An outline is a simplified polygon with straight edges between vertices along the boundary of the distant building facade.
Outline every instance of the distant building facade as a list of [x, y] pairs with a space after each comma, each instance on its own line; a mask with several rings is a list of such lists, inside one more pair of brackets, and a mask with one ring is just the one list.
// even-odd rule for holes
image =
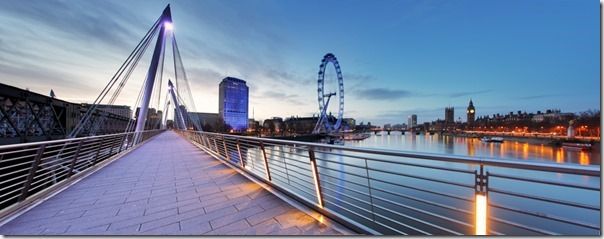
[[264, 120], [262, 125], [265, 132], [265, 133], [276, 134], [282, 134], [285, 129], [285, 127], [283, 119], [279, 117], [273, 117], [272, 119], [268, 119]]
[[446, 107], [445, 110], [445, 123], [448, 124], [453, 124], [454, 122], [454, 107]]
[[240, 132], [245, 131], [248, 127], [248, 99], [249, 89], [244, 80], [231, 77], [226, 77], [221, 82], [219, 86], [219, 116], [223, 119], [225, 124], [229, 126], [232, 130]]
[[188, 112], [189, 118], [194, 121], [196, 121], [197, 122], [195, 123], [201, 127], [203, 131], [215, 132], [219, 127], [220, 123], [220, 117], [218, 113], [193, 112]]
[[254, 132], [259, 131], [261, 127], [260, 126], [260, 122], [255, 120], [256, 119], [248, 119], [248, 132]]
[[356, 120], [353, 118], [343, 118], [343, 124], [344, 122], [345, 126], [348, 126], [348, 130], [350, 130], [355, 129], [356, 125]]
[[286, 130], [286, 131], [290, 133], [307, 134], [312, 132], [319, 118], [317, 117], [297, 117], [291, 116], [293, 117], [287, 118], [284, 122]]
[[[154, 108], [148, 108], [147, 115], [144, 128], [146, 130], [160, 129], [163, 117], [163, 113], [162, 111], [158, 111]], [[137, 119], [139, 113], [140, 107], [137, 107], [135, 114], [135, 121], [138, 121], [138, 117]]]
[[132, 111], [130, 107], [131, 106], [121, 105], [112, 105], [100, 104], [96, 106], [96, 109], [110, 113], [116, 115], [126, 118], [132, 118]]
[[412, 115], [408, 117], [408, 119], [407, 128], [410, 129], [417, 126], [417, 116], [416, 114], [412, 114]]
[[532, 121], [537, 122], [539, 123], [547, 120], [548, 121], [569, 121], [569, 120], [574, 118], [574, 114], [572, 113], [563, 113], [558, 109], [550, 109], [545, 112], [546, 113], [539, 112], [533, 116], [532, 117]]

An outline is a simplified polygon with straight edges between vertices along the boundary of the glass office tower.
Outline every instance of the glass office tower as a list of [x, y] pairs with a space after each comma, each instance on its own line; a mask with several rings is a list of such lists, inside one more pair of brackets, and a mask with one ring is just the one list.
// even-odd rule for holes
[[226, 124], [230, 126], [232, 130], [239, 132], [244, 131], [248, 128], [248, 87], [243, 80], [231, 77], [226, 77], [221, 82], [219, 86], [219, 114]]

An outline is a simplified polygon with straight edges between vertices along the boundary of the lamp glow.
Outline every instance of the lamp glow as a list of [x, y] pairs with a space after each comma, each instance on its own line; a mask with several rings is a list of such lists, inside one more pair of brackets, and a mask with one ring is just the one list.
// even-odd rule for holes
[[315, 160], [310, 160], [312, 175], [313, 173], [313, 179], [315, 187], [316, 195], [319, 206], [319, 207], [323, 208], [324, 207], [321, 193], [319, 185], [318, 173], [316, 168], [316, 164]]
[[476, 235], [487, 235], [487, 199], [486, 195], [480, 194], [476, 194], [476, 198], [475, 200], [476, 206], [476, 210], [475, 214], [476, 218], [475, 227], [476, 231], [475, 232]]
[[169, 31], [172, 31], [173, 29], [173, 24], [170, 22], [164, 22], [164, 28]]

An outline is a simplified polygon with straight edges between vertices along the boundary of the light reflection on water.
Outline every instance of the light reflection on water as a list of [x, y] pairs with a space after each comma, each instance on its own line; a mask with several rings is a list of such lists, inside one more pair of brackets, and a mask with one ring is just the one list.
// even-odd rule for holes
[[[443, 210], [409, 198], [414, 198], [473, 212], [474, 208], [474, 189], [414, 178], [420, 177], [448, 182], [453, 182], [472, 185], [475, 180], [473, 171], [478, 169], [476, 165], [362, 153], [318, 148], [315, 152], [325, 207], [369, 226], [380, 227], [371, 221], [375, 220], [411, 234], [421, 234], [390, 221], [407, 222], [408, 218], [391, 213], [395, 212], [441, 225], [465, 234], [474, 234], [474, 229], [446, 222], [439, 222], [437, 217], [430, 217], [397, 205], [396, 203], [448, 217], [458, 221], [473, 224], [475, 215], [466, 215], [450, 210]], [[362, 141], [346, 141], [347, 146], [425, 152], [469, 156], [543, 161], [589, 165], [600, 165], [600, 152], [573, 151], [546, 145], [507, 141], [503, 143], [484, 143], [478, 139], [435, 135], [408, 135], [393, 134], [389, 136], [385, 133], [381, 136], [374, 136]], [[279, 146], [266, 146], [273, 183], [289, 189], [312, 202], [317, 200], [308, 154], [304, 149]], [[589, 191], [566, 187], [489, 177], [489, 188], [588, 205], [600, 205], [600, 191]], [[487, 203], [508, 206], [523, 211], [528, 211], [570, 219], [600, 226], [599, 211], [583, 209], [490, 192]], [[600, 187], [600, 177], [595, 177], [496, 167], [485, 167], [489, 173], [596, 187]], [[489, 207], [488, 215], [529, 226], [572, 235], [594, 235], [597, 231], [568, 225]], [[529, 235], [527, 231], [508, 229], [490, 221], [487, 227], [512, 235]], [[262, 164], [259, 148], [245, 148], [244, 155], [252, 154], [257, 166]], [[470, 174], [426, 168], [420, 165], [443, 167], [448, 169], [469, 170]], [[433, 194], [421, 190], [433, 191], [470, 199], [465, 201]], [[417, 228], [439, 234], [447, 234], [420, 224]], [[264, 175], [264, 170], [256, 168], [257, 175]], [[409, 162], [418, 166], [403, 165]], [[376, 204], [375, 209], [369, 202]]]
[[498, 158], [530, 160], [556, 162], [559, 163], [569, 163], [585, 165], [601, 165], [600, 152], [595, 145], [591, 151], [570, 150], [560, 147], [555, 147], [544, 144], [538, 144], [510, 141], [506, 141], [502, 143], [487, 143], [483, 142], [478, 138], [470, 138], [438, 135], [417, 135], [408, 133], [402, 136], [400, 132], [393, 132], [390, 136], [383, 132], [381, 136], [372, 135], [371, 137], [361, 141], [346, 141], [345, 145], [351, 146], [400, 150], [447, 154], [468, 156]]

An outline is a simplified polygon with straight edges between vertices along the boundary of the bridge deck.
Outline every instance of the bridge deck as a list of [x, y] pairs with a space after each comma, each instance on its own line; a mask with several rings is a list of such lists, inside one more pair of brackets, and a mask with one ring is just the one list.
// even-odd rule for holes
[[7, 235], [185, 235], [209, 235], [274, 234], [290, 235], [307, 234], [340, 234], [333, 228], [320, 223], [313, 218], [293, 207], [200, 150], [174, 132], [168, 131], [151, 140], [132, 152], [105, 167], [0, 227], [0, 234]]

